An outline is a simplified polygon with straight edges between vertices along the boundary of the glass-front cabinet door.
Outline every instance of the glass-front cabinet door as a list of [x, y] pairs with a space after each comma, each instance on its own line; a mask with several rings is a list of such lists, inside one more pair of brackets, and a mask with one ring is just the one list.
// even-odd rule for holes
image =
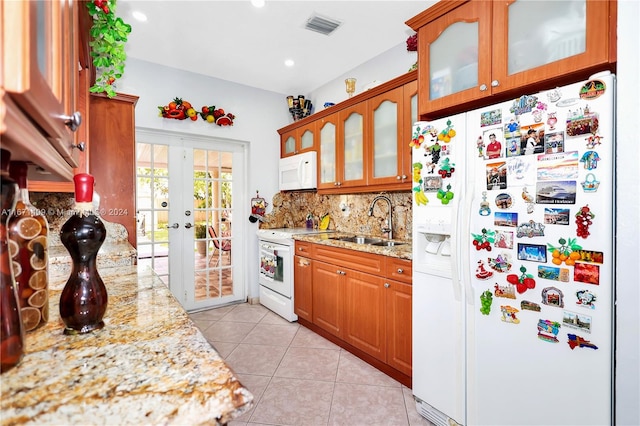
[[493, 29], [493, 60], [492, 79], [498, 83], [493, 89], [494, 93], [510, 90], [530, 83], [582, 72], [576, 78], [586, 78], [593, 71], [610, 61], [609, 45], [615, 34], [610, 34], [609, 15], [616, 16], [613, 9], [614, 2], [605, 1], [577, 0], [554, 1], [550, 0], [538, 1], [511, 0], [492, 3]]
[[476, 100], [491, 94], [490, 86], [491, 70], [491, 29], [490, 25], [491, 9], [483, 2], [470, 1], [429, 22], [418, 30], [418, 37], [420, 109], [421, 114], [434, 110], [439, 110], [471, 100]]
[[281, 158], [282, 158], [308, 151], [316, 149], [316, 122], [314, 121], [303, 126], [293, 129], [281, 134]]
[[368, 185], [395, 183], [402, 180], [402, 152], [399, 142], [403, 140], [403, 86], [377, 96], [369, 100], [369, 109], [371, 116], [370, 124], [371, 130], [371, 147], [368, 157], [371, 165]]
[[336, 113], [319, 120], [318, 126], [319, 140], [319, 166], [318, 187], [324, 189], [334, 188], [337, 181], [337, 128], [338, 114]]
[[364, 122], [366, 111], [366, 103], [361, 103], [345, 109], [339, 112], [340, 121], [339, 132], [339, 145], [337, 163], [339, 167], [337, 173], [338, 178], [337, 185], [338, 187], [365, 185], [366, 181], [364, 156], [365, 134]]

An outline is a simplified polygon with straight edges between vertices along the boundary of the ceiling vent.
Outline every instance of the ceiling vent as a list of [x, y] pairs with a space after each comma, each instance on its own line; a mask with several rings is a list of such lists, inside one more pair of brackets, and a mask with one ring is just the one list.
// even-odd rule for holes
[[318, 32], [325, 35], [329, 35], [339, 27], [343, 22], [330, 18], [314, 14], [309, 18], [305, 24], [305, 28], [312, 31]]

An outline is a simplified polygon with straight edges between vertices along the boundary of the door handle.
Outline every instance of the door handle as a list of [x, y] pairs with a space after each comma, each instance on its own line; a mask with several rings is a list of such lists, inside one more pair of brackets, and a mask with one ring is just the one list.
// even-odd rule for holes
[[185, 223], [184, 227], [187, 229], [189, 229], [193, 227], [194, 226], [190, 223], [189, 222]]
[[166, 227], [167, 229], [171, 229], [171, 228], [175, 229], [179, 228], [179, 224], [177, 223], [175, 223], [171, 225], [167, 225]]

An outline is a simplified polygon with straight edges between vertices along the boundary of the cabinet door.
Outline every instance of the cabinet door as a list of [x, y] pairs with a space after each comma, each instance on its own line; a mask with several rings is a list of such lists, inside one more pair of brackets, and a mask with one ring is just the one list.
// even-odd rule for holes
[[550, 0], [537, 2], [508, 0], [493, 3], [493, 60], [492, 78], [494, 82], [493, 92], [497, 93], [520, 87], [534, 82], [582, 71], [609, 63], [610, 23], [610, 1], [569, 0], [559, 2]]
[[327, 116], [320, 120], [317, 126], [319, 137], [319, 164], [318, 189], [325, 189], [334, 188], [337, 184], [337, 137], [338, 113]]
[[338, 180], [337, 181], [339, 187], [361, 186], [366, 184], [365, 155], [364, 149], [366, 137], [365, 132], [366, 102], [345, 109], [339, 112], [338, 140], [337, 173]]
[[340, 272], [340, 268], [330, 264], [313, 260], [312, 266], [313, 274], [312, 280], [313, 284], [312, 289], [313, 298], [312, 309], [313, 323], [328, 332], [338, 337], [342, 338], [343, 334], [343, 315], [344, 285], [343, 276]]
[[385, 305], [384, 278], [349, 270], [345, 270], [345, 302], [344, 306], [345, 316], [345, 325], [344, 340], [354, 346], [382, 361], [386, 362], [386, 352]]
[[298, 129], [298, 147], [297, 151], [300, 153], [313, 150], [317, 148], [316, 139], [316, 122], [312, 122]]
[[385, 300], [387, 348], [387, 355], [386, 360], [387, 364], [404, 373], [410, 376], [412, 375], [412, 289], [411, 285], [395, 281], [387, 281], [385, 284]]
[[418, 29], [419, 87], [419, 111], [421, 115], [491, 95], [491, 73], [491, 2], [477, 1], [470, 1], [452, 10], [423, 26]]
[[394, 184], [402, 181], [402, 149], [401, 144], [404, 137], [403, 115], [404, 99], [403, 87], [399, 87], [368, 100], [368, 108], [371, 118], [369, 122], [371, 142], [367, 144], [367, 158], [371, 166], [369, 170], [368, 185]]
[[412, 135], [413, 127], [413, 123], [419, 120], [418, 113], [418, 82], [415, 80], [404, 85], [403, 129], [404, 133], [403, 140], [400, 141], [399, 149], [402, 154], [402, 180], [407, 183], [407, 188], [411, 187], [412, 165], [412, 153], [409, 144]]
[[296, 135], [297, 129], [295, 129], [282, 135], [281, 136], [281, 158], [282, 158], [296, 154]]
[[313, 301], [312, 286], [312, 278], [313, 276], [312, 263], [311, 259], [299, 256], [294, 256], [294, 312], [299, 317], [311, 322], [313, 321], [313, 312], [312, 305]]
[[[19, 107], [28, 113], [28, 118], [32, 123], [36, 123], [45, 141], [52, 146], [70, 167], [61, 176], [67, 177], [72, 175], [71, 167], [76, 167], [78, 155], [73, 148], [73, 133], [66, 121], [75, 110], [75, 98], [77, 78], [78, 56], [76, 48], [77, 37], [76, 30], [77, 14], [76, 3], [67, 1], [9, 1], [2, 4], [2, 37], [5, 41], [3, 47], [3, 87]], [[41, 160], [37, 154], [32, 160]], [[37, 143], [31, 139], [30, 144]], [[20, 157], [15, 155], [16, 161]]]

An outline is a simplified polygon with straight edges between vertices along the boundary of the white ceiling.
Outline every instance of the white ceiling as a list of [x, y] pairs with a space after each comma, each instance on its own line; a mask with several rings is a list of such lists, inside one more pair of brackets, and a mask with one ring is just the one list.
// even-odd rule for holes
[[[404, 22], [426, 9], [436, 1], [345, 1], [267, 0], [264, 7], [255, 9], [248, 0], [221, 1], [217, 0], [170, 0], [160, 1], [138, 0], [118, 0], [116, 14], [133, 27], [126, 48], [128, 57], [147, 61], [214, 77], [284, 94], [308, 93], [374, 57], [394, 47], [405, 49], [404, 42], [413, 32]], [[341, 21], [342, 25], [329, 36], [304, 29], [305, 22], [314, 13]], [[144, 13], [148, 16], [147, 22], [138, 22], [130, 15], [135, 9]], [[295, 67], [287, 68], [283, 61], [289, 58], [295, 60]]]

